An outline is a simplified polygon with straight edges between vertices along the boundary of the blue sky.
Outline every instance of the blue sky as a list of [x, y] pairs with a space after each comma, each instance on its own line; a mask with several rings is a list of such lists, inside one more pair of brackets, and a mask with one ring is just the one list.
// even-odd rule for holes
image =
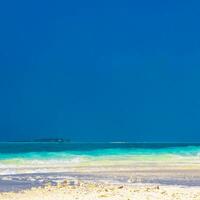
[[63, 137], [70, 138], [75, 141], [182, 141], [200, 141], [200, 95], [199, 91], [200, 81], [200, 22], [199, 1], [160, 1], [156, 0], [150, 1], [145, 0], [137, 1], [79, 1], [48, 1], [40, 0], [20, 1], [9, 0], [0, 3], [0, 140], [18, 140], [48, 137]]

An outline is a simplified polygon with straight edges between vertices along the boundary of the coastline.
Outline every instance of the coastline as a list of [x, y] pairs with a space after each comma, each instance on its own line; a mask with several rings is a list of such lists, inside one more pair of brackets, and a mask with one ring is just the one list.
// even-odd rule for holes
[[96, 199], [125, 200], [147, 200], [153, 200], [157, 199], [168, 200], [180, 199], [187, 200], [200, 199], [200, 163], [199, 158], [200, 146], [181, 145], [170, 147], [163, 144], [134, 144], [130, 143], [122, 144], [99, 144], [94, 143], [88, 144], [67, 144], [63, 143], [59, 144], [55, 143], [19, 143], [17, 144], [0, 144], [0, 200], [12, 200], [17, 198], [21, 200], [40, 200], [83, 199], [92, 200]]

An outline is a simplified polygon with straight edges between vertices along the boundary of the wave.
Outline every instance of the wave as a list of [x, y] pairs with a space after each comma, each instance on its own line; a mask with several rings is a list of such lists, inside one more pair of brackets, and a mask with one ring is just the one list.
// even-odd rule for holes
[[69, 150], [71, 151], [49, 152], [36, 152], [14, 153], [0, 153], [0, 175], [6, 174], [27, 173], [31, 173], [67, 171], [73, 170], [77, 167], [97, 167], [117, 165], [122, 166], [122, 165], [133, 166], [137, 164], [152, 163], [151, 162], [164, 164], [165, 163], [177, 164], [175, 163], [184, 164], [200, 164], [200, 146], [188, 146], [184, 147], [173, 147], [156, 149], [140, 148], [120, 148], [100, 149], [84, 151], [77, 151]]

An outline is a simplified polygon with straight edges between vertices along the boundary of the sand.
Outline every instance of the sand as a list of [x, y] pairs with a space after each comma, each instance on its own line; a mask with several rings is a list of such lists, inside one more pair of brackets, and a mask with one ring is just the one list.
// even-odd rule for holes
[[0, 200], [191, 200], [195, 199], [196, 200], [200, 200], [200, 187], [188, 187], [153, 185], [143, 185], [145, 184], [137, 185], [132, 184], [128, 185], [110, 184], [102, 183], [76, 182], [71, 182], [65, 181], [61, 183], [59, 183], [55, 186], [47, 185], [44, 187], [36, 188], [32, 188], [32, 189], [19, 192], [0, 193]]

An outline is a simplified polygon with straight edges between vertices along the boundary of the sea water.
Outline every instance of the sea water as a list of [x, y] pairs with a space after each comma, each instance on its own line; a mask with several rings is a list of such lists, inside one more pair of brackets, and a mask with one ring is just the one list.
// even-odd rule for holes
[[149, 162], [155, 162], [160, 163], [160, 162], [183, 163], [200, 163], [200, 144], [168, 143], [70, 143], [66, 142], [62, 143], [51, 142], [47, 143], [32, 142], [17, 142], [15, 143], [0, 143], [0, 174], [2, 175], [6, 174], [25, 173], [44, 172], [67, 171], [73, 169], [73, 167], [86, 166], [97, 166], [118, 164], [131, 163], [133, 164]]
[[31, 142], [10, 142], [6, 143], [0, 143], [0, 191], [15, 191], [32, 187], [43, 185], [50, 180], [54, 185], [58, 181], [71, 178], [76, 178], [86, 180], [91, 180], [123, 182], [129, 183], [130, 176], [137, 177], [141, 177], [139, 182], [148, 183], [161, 183], [168, 184], [191, 185], [200, 186], [200, 178], [199, 174], [200, 164], [200, 144], [190, 143], [191, 144], [179, 143], [69, 143], [65, 142], [61, 143], [51, 142], [47, 143]]

